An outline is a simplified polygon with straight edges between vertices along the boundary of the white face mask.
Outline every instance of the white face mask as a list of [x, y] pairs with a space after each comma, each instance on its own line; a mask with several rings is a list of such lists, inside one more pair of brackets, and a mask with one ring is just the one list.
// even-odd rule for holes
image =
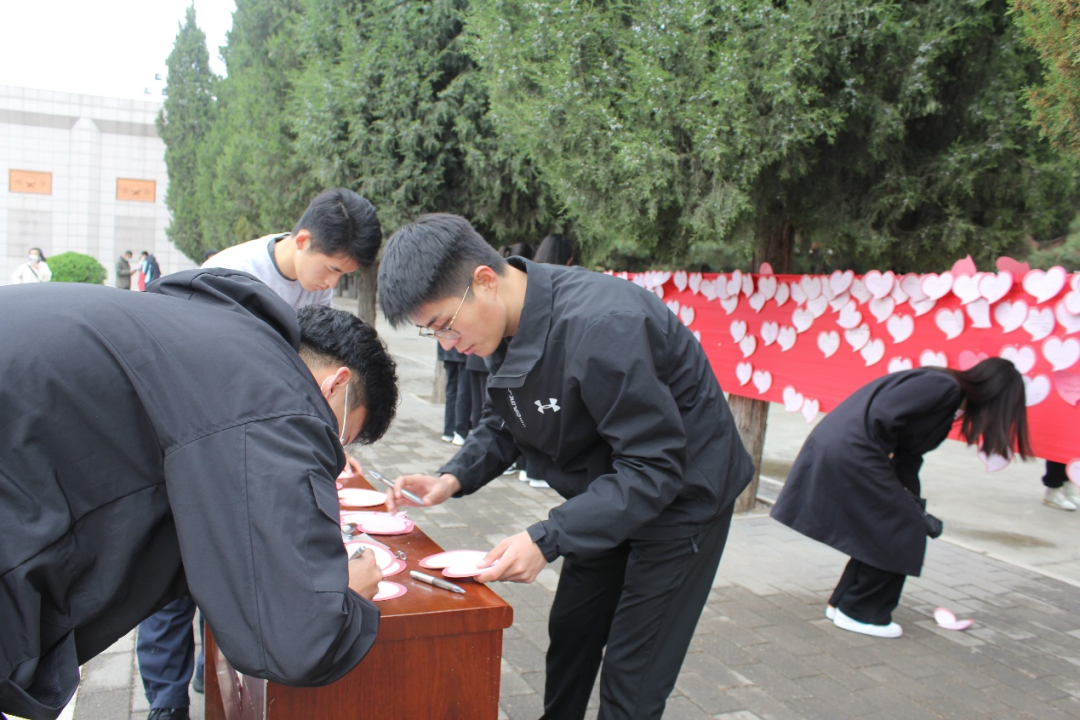
[[33, 264], [37, 264], [40, 260], [40, 256], [34, 255], [29, 255], [28, 258], [29, 262]]

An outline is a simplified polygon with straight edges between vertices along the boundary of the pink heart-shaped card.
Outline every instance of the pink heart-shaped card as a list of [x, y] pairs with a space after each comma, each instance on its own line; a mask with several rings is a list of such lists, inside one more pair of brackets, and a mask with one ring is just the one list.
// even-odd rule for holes
[[964, 620], [958, 620], [953, 612], [943, 607], [939, 607], [934, 612], [934, 618], [939, 627], [949, 630], [965, 630], [969, 628], [973, 625], [973, 620], [968, 619]]
[[366, 552], [373, 552], [377, 566], [383, 571], [384, 577], [386, 574], [385, 570], [393, 564], [396, 559], [387, 549], [369, 543], [361, 542], [349, 542], [344, 545], [349, 556], [359, 547], [363, 546]]
[[441, 573], [446, 577], [451, 578], [465, 578], [477, 576], [491, 568], [489, 567], [479, 567], [476, 562], [471, 563], [465, 563], [444, 568]]
[[344, 506], [349, 507], [374, 507], [382, 505], [386, 503], [386, 497], [385, 493], [373, 490], [356, 488], [345, 488], [338, 491], [339, 503]]
[[424, 558], [419, 561], [420, 566], [429, 569], [441, 569], [453, 566], [468, 565], [468, 564], [477, 565], [485, 556], [487, 552], [472, 550], [454, 550], [434, 554]]
[[385, 568], [381, 568], [382, 573], [384, 578], [398, 574], [406, 569], [407, 563], [398, 558], [394, 558], [391, 564]]
[[398, 583], [390, 581], [380, 581], [378, 585], [378, 591], [372, 601], [379, 602], [399, 597], [408, 592], [406, 587]]
[[358, 516], [352, 521], [356, 523], [358, 531], [374, 535], [395, 535], [406, 534], [412, 531], [415, 526], [413, 522], [407, 518], [386, 514], [379, 514], [373, 513], [369, 515]]

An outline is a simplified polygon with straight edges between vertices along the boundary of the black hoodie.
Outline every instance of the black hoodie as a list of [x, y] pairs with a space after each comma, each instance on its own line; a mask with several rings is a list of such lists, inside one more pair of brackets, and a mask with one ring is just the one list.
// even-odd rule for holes
[[340, 678], [361, 660], [374, 642], [379, 616], [374, 605], [348, 590], [347, 560], [341, 542], [334, 479], [346, 463], [335, 420], [310, 371], [298, 357], [299, 329], [293, 309], [257, 280], [241, 272], [217, 269], [173, 273], [139, 294], [77, 283], [0, 287], [0, 710], [36, 720], [56, 717], [78, 686], [78, 665], [95, 656], [171, 600], [189, 593], [200, 606], [225, 656], [240, 672], [290, 685], [322, 685]]

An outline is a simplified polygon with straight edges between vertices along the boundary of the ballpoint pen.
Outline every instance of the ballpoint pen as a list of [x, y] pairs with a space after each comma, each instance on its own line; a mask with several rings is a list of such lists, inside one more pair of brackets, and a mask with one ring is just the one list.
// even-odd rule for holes
[[[403, 488], [402, 487], [401, 492], [406, 498], [420, 507], [424, 507], [423, 500], [415, 494]], [[367, 473], [390, 488], [396, 487], [394, 483], [377, 472], [373, 470], [367, 470]]]
[[361, 544], [350, 553], [347, 560], [352, 560], [361, 557], [366, 550], [366, 546]]
[[461, 587], [436, 577], [431, 576], [417, 571], [410, 571], [410, 574], [413, 578], [442, 589], [458, 593], [465, 593], [465, 590]]

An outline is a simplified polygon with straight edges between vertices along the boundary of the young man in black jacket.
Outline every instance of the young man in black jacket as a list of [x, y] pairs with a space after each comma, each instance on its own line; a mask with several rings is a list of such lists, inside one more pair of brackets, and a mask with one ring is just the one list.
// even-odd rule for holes
[[411, 322], [446, 347], [487, 358], [491, 373], [485, 414], [457, 455], [434, 476], [406, 475], [395, 484], [422, 495], [426, 506], [474, 492], [501, 473], [520, 452], [565, 500], [544, 520], [501, 542], [484, 560], [494, 565], [476, 580], [532, 582], [549, 561], [564, 558], [550, 620], [544, 717], [561, 720], [582, 718], [602, 659], [600, 718], [660, 718], [714, 579], [730, 525], [734, 501], [751, 479], [752, 463], [739, 438], [727, 403], [698, 341], [656, 296], [624, 280], [579, 269], [536, 264], [519, 258], [504, 260], [460, 216], [427, 215], [398, 231], [387, 245], [379, 274], [379, 303], [393, 325]]

